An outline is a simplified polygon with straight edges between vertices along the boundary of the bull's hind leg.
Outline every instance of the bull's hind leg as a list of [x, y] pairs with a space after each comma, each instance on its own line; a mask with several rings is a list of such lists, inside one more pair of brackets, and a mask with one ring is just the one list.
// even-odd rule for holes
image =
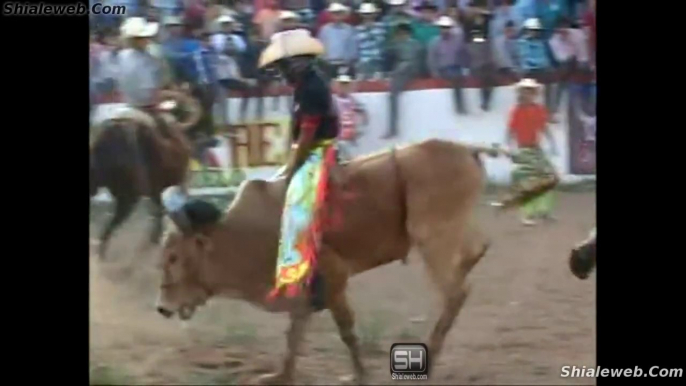
[[105, 256], [109, 242], [114, 232], [131, 214], [138, 200], [138, 196], [128, 195], [120, 195], [118, 196], [113, 194], [115, 206], [115, 213], [103, 230], [100, 237], [99, 253], [100, 259], [105, 259]]
[[472, 229], [470, 229], [458, 238], [449, 232], [442, 233], [438, 232], [434, 233], [429, 240], [418, 245], [425, 262], [432, 281], [437, 285], [442, 297], [443, 309], [429, 337], [428, 349], [431, 356], [430, 369], [436, 363], [444, 344], [445, 339], [459, 313], [468, 297], [470, 288], [466, 280], [467, 275], [488, 249], [488, 241], [479, 233]]

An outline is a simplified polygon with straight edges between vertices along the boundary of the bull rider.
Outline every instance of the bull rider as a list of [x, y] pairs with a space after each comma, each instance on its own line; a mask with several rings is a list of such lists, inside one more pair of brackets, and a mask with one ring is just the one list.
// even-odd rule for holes
[[322, 43], [310, 35], [309, 30], [295, 29], [274, 34], [270, 43], [262, 53], [259, 62], [259, 68], [276, 68], [294, 89], [294, 108], [291, 119], [291, 132], [292, 144], [289, 160], [279, 175], [286, 177], [288, 185], [282, 217], [275, 287], [269, 295], [272, 299], [280, 295], [291, 297], [298, 295], [306, 286], [310, 291], [312, 307], [316, 310], [324, 309], [324, 283], [316, 268], [320, 242], [323, 229], [323, 220], [331, 189], [331, 182], [341, 182], [341, 171], [337, 166], [337, 152], [335, 140], [339, 133], [338, 118], [329, 84], [315, 64], [316, 58], [325, 51]]

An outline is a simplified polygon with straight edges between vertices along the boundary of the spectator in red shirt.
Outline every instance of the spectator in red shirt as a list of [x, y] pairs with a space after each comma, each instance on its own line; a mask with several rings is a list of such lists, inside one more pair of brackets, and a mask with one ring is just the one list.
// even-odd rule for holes
[[[326, 24], [334, 22], [336, 19], [332, 14], [327, 7], [327, 9], [320, 13], [317, 19], [316, 24], [314, 30], [314, 35], [318, 35], [320, 29]], [[359, 24], [360, 20], [357, 14], [352, 12], [348, 12], [346, 17], [343, 22], [350, 25], [355, 26]], [[342, 3], [341, 1], [337, 1], [327, 0], [327, 4], [329, 5], [333, 3]]]

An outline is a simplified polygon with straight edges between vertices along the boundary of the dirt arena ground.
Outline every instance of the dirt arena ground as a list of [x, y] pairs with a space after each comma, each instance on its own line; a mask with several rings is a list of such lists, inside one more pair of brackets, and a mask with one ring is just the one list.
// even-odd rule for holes
[[[471, 274], [472, 293], [446, 340], [445, 348], [426, 384], [595, 384], [595, 379], [560, 378], [560, 370], [563, 365], [595, 366], [595, 280], [581, 281], [572, 276], [567, 267], [570, 246], [585, 237], [595, 221], [595, 193], [559, 193], [557, 202], [556, 222], [533, 228], [521, 227], [514, 212], [498, 216], [484, 203], [477, 209], [484, 228], [492, 237], [493, 247]], [[277, 370], [285, 347], [286, 315], [265, 313], [239, 301], [217, 300], [201, 309], [187, 325], [164, 319], [153, 310], [157, 280], [154, 269], [156, 251], [135, 257], [138, 244], [146, 237], [148, 224], [140, 212], [116, 235], [111, 247], [110, 262], [99, 262], [93, 252], [91, 256], [90, 310], [91, 384], [246, 384], [260, 374]], [[357, 331], [364, 347], [364, 359], [373, 384], [391, 384], [388, 353], [392, 343], [425, 341], [437, 316], [436, 299], [417, 256], [411, 256], [408, 267], [397, 263], [361, 275], [351, 281], [350, 295], [357, 317]], [[307, 344], [298, 363], [297, 382], [305, 384], [339, 384], [342, 377], [352, 373], [348, 354], [327, 311], [315, 316], [307, 337]], [[101, 220], [91, 224], [92, 239], [100, 227]]]

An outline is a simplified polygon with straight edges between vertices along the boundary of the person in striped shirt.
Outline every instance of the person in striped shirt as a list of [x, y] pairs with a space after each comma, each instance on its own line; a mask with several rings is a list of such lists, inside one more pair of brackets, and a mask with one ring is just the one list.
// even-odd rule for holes
[[358, 55], [358, 60], [356, 66], [358, 78], [363, 79], [368, 79], [374, 77], [380, 77], [382, 70], [382, 66], [383, 48], [385, 43], [386, 31], [383, 24], [375, 20], [378, 10], [373, 3], [363, 3], [360, 7], [358, 11], [362, 18], [362, 23], [356, 27], [356, 35]]
[[343, 159], [351, 159], [350, 148], [357, 145], [357, 140], [361, 134], [358, 130], [358, 117], [362, 119], [362, 124], [367, 126], [369, 117], [367, 112], [363, 105], [352, 95], [353, 87], [352, 79], [349, 75], [343, 74], [336, 77], [336, 85], [334, 99], [338, 113], [339, 123], [339, 134], [338, 139], [339, 151]]

